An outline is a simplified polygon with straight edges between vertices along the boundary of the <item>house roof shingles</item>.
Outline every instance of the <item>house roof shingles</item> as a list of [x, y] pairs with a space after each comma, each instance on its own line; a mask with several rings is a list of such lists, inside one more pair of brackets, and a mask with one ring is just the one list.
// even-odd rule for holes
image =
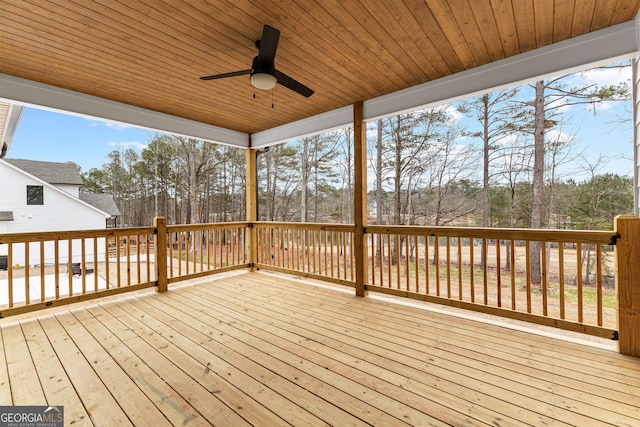
[[64, 163], [16, 159], [4, 158], [5, 161], [22, 170], [42, 180], [51, 184], [55, 184], [82, 185], [83, 183], [80, 174], [76, 165], [72, 163]]
[[80, 192], [79, 199], [113, 216], [118, 216], [121, 214], [112, 196], [108, 194], [100, 193], [92, 193]]

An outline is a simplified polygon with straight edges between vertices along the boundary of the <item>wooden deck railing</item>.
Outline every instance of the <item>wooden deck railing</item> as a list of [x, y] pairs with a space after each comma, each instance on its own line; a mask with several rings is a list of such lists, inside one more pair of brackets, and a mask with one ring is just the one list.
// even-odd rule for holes
[[248, 222], [235, 222], [233, 223], [176, 225], [167, 226], [168, 258], [168, 282], [173, 283], [177, 281], [204, 276], [213, 272], [219, 272], [248, 267], [246, 253]]
[[[156, 286], [159, 291], [166, 291], [169, 283], [240, 268], [252, 267], [306, 276], [361, 289], [458, 307], [610, 338], [625, 331], [625, 354], [640, 355], [640, 261], [640, 217], [622, 217], [616, 220], [615, 232], [395, 226], [365, 226], [364, 231], [364, 283], [356, 280], [355, 225], [247, 222], [166, 226], [163, 218], [158, 218], [154, 227], [0, 235], [0, 254], [8, 268], [0, 273], [0, 317], [68, 303]], [[533, 273], [537, 252], [541, 261], [538, 278]]]
[[[616, 311], [614, 280], [614, 246], [616, 238], [614, 232], [582, 231], [492, 229], [431, 227], [402, 227], [368, 226], [368, 290], [439, 303], [610, 338], [615, 337]], [[535, 253], [539, 253], [539, 277], [532, 274]]]
[[[529, 230], [393, 226], [367, 226], [365, 230], [367, 238], [366, 290], [443, 304], [609, 338], [616, 336], [616, 301], [614, 283], [615, 260], [614, 256], [615, 232], [593, 231]], [[351, 286], [355, 285], [354, 266], [353, 225], [282, 223], [256, 223], [258, 249], [256, 267], [276, 271], [296, 274]], [[535, 243], [540, 247], [540, 275], [538, 280], [531, 274]]]
[[353, 225], [294, 223], [259, 222], [255, 224], [258, 247], [255, 267], [276, 271], [296, 274], [340, 284], [353, 286], [355, 282], [354, 267], [355, 267], [353, 233]]
[[155, 238], [155, 228], [93, 230], [13, 234], [0, 235], [0, 244], [6, 247], [6, 271], [0, 271], [0, 317], [36, 310], [61, 303], [68, 303], [156, 286], [156, 277], [151, 265], [153, 255], [148, 252], [148, 246], [152, 246]]
[[[6, 248], [6, 255], [2, 255], [6, 270], [0, 270], [0, 318], [58, 305], [65, 304], [157, 286], [159, 279], [169, 283], [232, 269], [248, 267], [245, 252], [247, 223], [225, 223], [171, 226], [160, 228], [154, 227], [12, 234], [0, 234], [0, 244]], [[159, 252], [166, 260], [166, 268], [158, 273], [156, 262]], [[166, 237], [166, 248], [156, 245], [159, 232]]]

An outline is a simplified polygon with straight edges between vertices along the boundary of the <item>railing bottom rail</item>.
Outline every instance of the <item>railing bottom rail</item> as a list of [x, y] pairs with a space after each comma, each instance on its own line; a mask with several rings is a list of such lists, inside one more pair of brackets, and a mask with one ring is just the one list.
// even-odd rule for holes
[[80, 295], [71, 296], [55, 300], [51, 300], [20, 306], [16, 306], [4, 309], [0, 311], [0, 318], [3, 318], [27, 313], [48, 308], [61, 306], [115, 295], [132, 292], [154, 287], [158, 284], [154, 281], [117, 288], [113, 288], [101, 290]]

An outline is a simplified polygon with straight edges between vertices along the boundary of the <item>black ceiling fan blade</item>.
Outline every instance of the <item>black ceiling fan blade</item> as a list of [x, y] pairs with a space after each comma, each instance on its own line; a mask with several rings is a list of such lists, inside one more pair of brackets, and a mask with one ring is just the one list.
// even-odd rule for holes
[[251, 74], [252, 70], [250, 70], [252, 69], [246, 70], [231, 72], [213, 75], [200, 77], [201, 80], [211, 80], [224, 78]]
[[262, 36], [259, 45], [258, 62], [264, 62], [273, 63], [274, 61], [278, 44], [280, 35], [280, 31], [268, 25], [264, 25]]
[[275, 76], [277, 79], [277, 83], [282, 85], [306, 97], [309, 97], [314, 94], [314, 91], [303, 84], [283, 73], [277, 70], [275, 72]]

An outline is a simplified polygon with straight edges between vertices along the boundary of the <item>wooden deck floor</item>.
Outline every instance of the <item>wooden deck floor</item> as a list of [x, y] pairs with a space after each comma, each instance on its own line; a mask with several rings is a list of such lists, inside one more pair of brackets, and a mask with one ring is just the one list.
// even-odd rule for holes
[[148, 425], [156, 427], [167, 425], [273, 426], [346, 425], [475, 425], [516, 426], [521, 425], [640, 426], [640, 359], [625, 357], [613, 352], [373, 298], [356, 298], [352, 294], [263, 273], [243, 273], [175, 287], [165, 294], [150, 292], [73, 306], [16, 319], [1, 319], [0, 405], [64, 404], [66, 425]]

